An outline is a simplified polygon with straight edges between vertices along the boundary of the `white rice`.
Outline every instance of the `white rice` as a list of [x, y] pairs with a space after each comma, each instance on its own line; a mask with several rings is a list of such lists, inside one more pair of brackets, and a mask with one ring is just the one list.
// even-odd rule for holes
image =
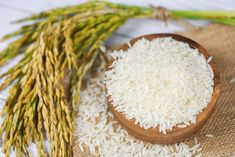
[[[213, 80], [214, 75], [212, 70], [203, 55], [199, 53], [197, 49], [190, 48], [188, 44], [177, 41], [171, 38], [161, 38], [150, 41], [143, 38], [139, 40], [130, 48], [126, 52], [122, 50], [113, 52], [112, 56], [115, 60], [111, 66], [111, 70], [106, 72], [105, 83], [108, 91], [107, 95], [111, 96], [114, 106], [117, 111], [121, 112], [129, 119], [135, 119], [137, 124], [146, 129], [152, 127], [159, 127], [160, 132], [166, 133], [170, 129], [178, 124], [182, 124], [195, 123], [197, 114], [201, 112], [207, 105], [211, 98], [214, 83]], [[212, 59], [210, 57], [208, 61]]]
[[207, 63], [210, 63], [213, 58], [211, 55], [207, 60]]
[[[108, 109], [103, 81], [103, 73], [97, 77], [99, 78], [88, 79], [90, 80], [87, 84], [87, 89], [81, 92], [81, 101], [79, 105], [79, 116], [77, 120], [77, 129], [76, 134], [79, 138], [79, 146], [82, 152], [84, 149], [84, 147], [88, 147], [88, 149], [91, 154], [103, 157], [183, 157], [183, 156], [187, 157], [196, 156], [196, 155], [201, 156], [200, 151], [200, 146], [196, 141], [195, 146], [190, 147], [184, 143], [180, 143], [172, 145], [157, 145], [142, 142], [128, 135], [128, 133], [113, 119], [113, 115], [108, 110]], [[101, 74], [102, 69], [99, 69], [99, 70]]]
[[184, 124], [180, 124], [182, 125], [177, 125], [177, 127], [182, 128], [186, 128], [188, 126]]
[[215, 136], [211, 134], [206, 134], [205, 136], [210, 138], [214, 138]]
[[229, 83], [231, 84], [235, 82], [235, 77], [231, 79]]
[[131, 45], [129, 41], [128, 40], [127, 44], [130, 49], [131, 47]]

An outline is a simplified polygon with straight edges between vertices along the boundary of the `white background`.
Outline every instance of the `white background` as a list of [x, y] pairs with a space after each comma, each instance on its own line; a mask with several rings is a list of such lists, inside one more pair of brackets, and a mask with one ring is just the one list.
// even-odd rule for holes
[[[0, 0], [0, 37], [17, 29], [20, 28], [20, 24], [10, 24], [14, 21], [24, 17], [50, 9], [58, 7], [62, 7], [76, 4], [85, 2], [85, 0]], [[152, 33], [181, 31], [185, 29], [178, 25], [173, 22], [169, 22], [167, 27], [165, 27], [164, 23], [158, 20], [154, 19], [131, 19], [123, 26], [109, 39], [108, 44], [120, 43], [128, 41], [129, 39], [140, 35]], [[214, 10], [235, 10], [235, 0], [128, 0], [111, 0], [112, 2], [130, 4], [143, 6], [147, 6], [151, 4], [158, 6], [163, 6], [169, 9], [201, 10], [207, 9]], [[202, 26], [208, 24], [208, 22], [202, 21], [188, 21], [197, 26]], [[0, 93], [0, 100], [1, 102], [2, 105], [4, 100], [8, 93], [4, 91]], [[30, 150], [36, 154], [34, 145]], [[7, 46], [0, 43], [0, 48]], [[4, 155], [0, 153], [0, 157], [3, 157]], [[14, 152], [11, 156], [15, 156]], [[0, 71], [5, 70], [4, 68]]]

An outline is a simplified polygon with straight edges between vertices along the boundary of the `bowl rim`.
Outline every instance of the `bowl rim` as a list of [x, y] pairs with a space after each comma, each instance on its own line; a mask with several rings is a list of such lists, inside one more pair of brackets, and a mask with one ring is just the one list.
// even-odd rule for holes
[[[167, 133], [165, 134], [159, 132], [159, 127], [153, 128], [145, 129], [136, 124], [134, 119], [129, 120], [123, 113], [116, 111], [112, 103], [112, 97], [110, 96], [107, 97], [107, 101], [109, 108], [115, 117], [118, 121], [128, 132], [130, 134], [140, 139], [153, 143], [166, 144], [175, 143], [187, 138], [191, 136], [199, 130], [205, 123], [211, 115], [215, 107], [220, 94], [221, 89], [221, 85], [220, 76], [216, 63], [213, 58], [209, 63], [211, 67], [214, 74], [214, 84], [213, 91], [210, 102], [207, 105], [202, 112], [197, 115], [196, 122], [195, 124], [192, 124], [184, 128], [180, 128], [175, 126], [171, 130], [167, 130]], [[145, 38], [150, 41], [157, 38], [167, 37], [171, 37], [176, 40], [183, 42], [188, 43], [191, 48], [195, 48], [199, 50], [199, 53], [203, 54], [206, 60], [211, 56], [209, 52], [202, 46], [193, 40], [183, 36], [177, 34], [167, 33], [161, 33], [159, 34], [149, 34], [140, 36], [133, 39], [129, 41], [131, 47], [137, 41], [142, 38]], [[126, 50], [129, 48], [129, 44], [125, 43], [117, 50]], [[110, 66], [114, 60], [111, 60], [108, 64], [107, 71], [110, 70]], [[107, 92], [107, 87], [106, 90]]]

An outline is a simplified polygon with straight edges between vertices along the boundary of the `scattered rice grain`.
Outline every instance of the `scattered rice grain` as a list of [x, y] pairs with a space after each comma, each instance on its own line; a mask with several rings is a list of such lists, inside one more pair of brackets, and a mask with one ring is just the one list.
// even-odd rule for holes
[[211, 134], [206, 134], [205, 136], [210, 138], [214, 138], [215, 136]]
[[235, 77], [231, 79], [229, 83], [231, 84], [235, 82]]
[[211, 55], [207, 60], [207, 63], [210, 63], [213, 58]]
[[[108, 112], [108, 107], [106, 101], [106, 95], [104, 91], [103, 77], [104, 77], [102, 72], [98, 77], [92, 80], [88, 78], [87, 88], [81, 92], [81, 101], [79, 105], [79, 116], [77, 120], [77, 128], [76, 135], [80, 138], [78, 138], [80, 150], [83, 151], [86, 146], [91, 154], [96, 155], [103, 157], [141, 157], [145, 156], [152, 157], [180, 157], [184, 156], [189, 157], [198, 155], [201, 152], [195, 151], [196, 148], [200, 149], [200, 148], [193, 146], [186, 145], [185, 143], [181, 143], [173, 145], [162, 145], [145, 143], [134, 138], [127, 133], [118, 123], [113, 117], [112, 113]], [[96, 120], [98, 117], [99, 121]]]

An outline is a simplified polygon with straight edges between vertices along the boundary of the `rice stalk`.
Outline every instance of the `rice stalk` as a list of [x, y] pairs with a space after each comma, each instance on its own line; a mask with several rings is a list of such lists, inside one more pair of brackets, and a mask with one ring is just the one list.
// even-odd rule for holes
[[[40, 156], [72, 156], [72, 137], [75, 126], [75, 120], [77, 113], [77, 105], [80, 99], [79, 94], [83, 78], [92, 65], [96, 57], [100, 52], [99, 47], [108, 36], [127, 20], [132, 17], [143, 15], [149, 16], [150, 10], [144, 10], [141, 8], [121, 7], [105, 2], [87, 2], [89, 3], [63, 9], [57, 9], [39, 14], [23, 20], [35, 20], [35, 23], [24, 27], [17, 31], [4, 37], [2, 41], [19, 36], [19, 38], [11, 43], [1, 54], [1, 58], [0, 62], [2, 66], [11, 59], [20, 54], [25, 54], [19, 63], [0, 76], [6, 80], [0, 86], [2, 90], [12, 84], [10, 95], [7, 100], [3, 110], [4, 120], [0, 130], [0, 136], [4, 135], [3, 146], [4, 153], [8, 156], [12, 148], [16, 150], [18, 157], [29, 154], [27, 149], [31, 140], [37, 144], [38, 150]], [[66, 98], [66, 92], [62, 83], [66, 69], [70, 69], [73, 73], [70, 91], [71, 95], [69, 99]], [[44, 142], [46, 139], [50, 141], [50, 151], [46, 150]]]

